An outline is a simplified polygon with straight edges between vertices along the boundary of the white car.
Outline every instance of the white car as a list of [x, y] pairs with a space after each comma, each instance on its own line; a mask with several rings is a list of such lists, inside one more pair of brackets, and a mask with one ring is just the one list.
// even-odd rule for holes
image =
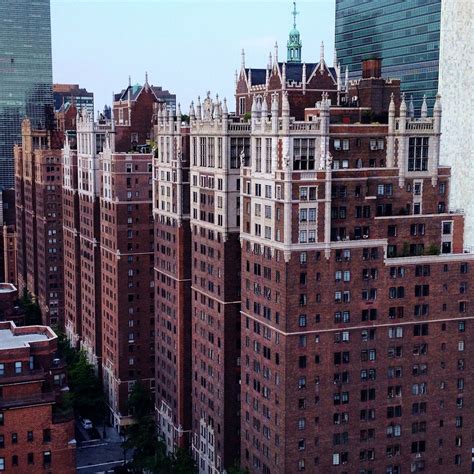
[[83, 428], [87, 430], [91, 429], [93, 428], [93, 424], [92, 424], [91, 420], [87, 419], [82, 419], [82, 421], [81, 423]]

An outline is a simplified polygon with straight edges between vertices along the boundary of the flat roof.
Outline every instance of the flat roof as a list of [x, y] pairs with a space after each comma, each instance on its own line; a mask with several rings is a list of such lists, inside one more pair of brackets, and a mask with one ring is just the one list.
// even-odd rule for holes
[[17, 327], [13, 321], [6, 321], [4, 322], [0, 322], [0, 351], [7, 349], [18, 349], [28, 347], [32, 344], [39, 342], [49, 341], [57, 336], [52, 329], [46, 326], [29, 326]]
[[9, 283], [0, 283], [0, 293], [7, 293], [17, 291], [17, 289], [13, 284]]

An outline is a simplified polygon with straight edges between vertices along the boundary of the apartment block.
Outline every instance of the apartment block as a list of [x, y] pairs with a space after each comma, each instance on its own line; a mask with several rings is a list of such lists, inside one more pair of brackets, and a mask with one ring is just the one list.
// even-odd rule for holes
[[[254, 99], [250, 137], [251, 160], [241, 166], [242, 318], [241, 466], [251, 472], [274, 473], [300, 472], [349, 472], [355, 468], [359, 473], [466, 472], [471, 469], [470, 427], [472, 423], [470, 381], [472, 377], [469, 306], [473, 255], [463, 248], [463, 215], [449, 208], [450, 169], [439, 164], [441, 101], [438, 95], [431, 117], [424, 103], [421, 118], [413, 118], [403, 95], [400, 99], [397, 83], [371, 74], [347, 86], [366, 91], [364, 96], [373, 100], [372, 106], [336, 106], [325, 93], [315, 107], [305, 111], [305, 121], [293, 119], [287, 94], [273, 96], [269, 114], [264, 97]], [[374, 115], [388, 120], [370, 120]]]
[[102, 371], [104, 387], [110, 411], [110, 420], [118, 430], [132, 421], [127, 406], [128, 395], [137, 379], [154, 391], [155, 378], [154, 365], [154, 333], [155, 329], [154, 304], [154, 232], [152, 208], [152, 153], [118, 153], [113, 151], [107, 136], [104, 149], [100, 159], [101, 176], [100, 199], [100, 245], [101, 323]]
[[60, 133], [52, 130], [35, 130], [28, 119], [24, 119], [22, 125], [22, 146], [15, 146], [15, 197], [16, 211], [18, 284], [20, 293], [27, 289], [34, 297], [40, 306], [44, 324], [62, 327], [64, 323], [63, 312], [63, 270], [62, 225], [62, 174], [61, 155], [62, 137]]
[[239, 431], [240, 381], [240, 245], [239, 237], [240, 221], [240, 161], [250, 159], [250, 125], [229, 116], [225, 99], [222, 103], [217, 96], [213, 101], [208, 94], [202, 105], [199, 99], [195, 108], [193, 103], [190, 110], [191, 210], [191, 234], [192, 281], [191, 286], [192, 336], [192, 450], [199, 467], [199, 472], [220, 472], [233, 464], [239, 455], [238, 435]]
[[178, 104], [177, 116], [173, 117], [171, 109], [163, 105], [157, 106], [154, 130], [154, 138], [157, 148], [153, 162], [153, 211], [155, 231], [155, 317], [156, 385], [155, 389], [157, 421], [160, 433], [166, 442], [168, 452], [173, 452], [176, 447], [186, 447], [190, 445], [191, 415], [191, 366], [192, 356], [191, 333], [191, 267], [190, 188], [190, 157], [189, 152], [190, 131], [189, 124], [182, 122], [181, 112]]
[[16, 327], [12, 321], [0, 322], [0, 387], [2, 394], [0, 402], [0, 467], [2, 471], [15, 473], [34, 472], [46, 473], [51, 472], [76, 473], [75, 458], [76, 443], [74, 435], [74, 419], [72, 411], [68, 412], [61, 405], [61, 395], [67, 388], [66, 367], [63, 361], [56, 357], [57, 343], [57, 335], [47, 326], [30, 326]]
[[65, 290], [67, 297], [65, 301], [65, 330], [68, 338], [73, 345], [84, 350], [95, 367], [100, 371], [101, 345], [101, 267], [100, 242], [100, 170], [99, 155], [102, 151], [107, 137], [113, 147], [113, 124], [105, 119], [95, 122], [92, 115], [86, 110], [80, 110], [76, 120], [76, 134], [68, 134], [63, 152], [64, 177], [63, 181], [64, 205], [64, 244]]

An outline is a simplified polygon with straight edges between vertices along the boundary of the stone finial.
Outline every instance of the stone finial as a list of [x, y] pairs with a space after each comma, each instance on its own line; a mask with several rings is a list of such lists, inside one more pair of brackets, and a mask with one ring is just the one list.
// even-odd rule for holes
[[129, 74], [128, 79], [128, 86], [131, 87], [131, 77]]
[[241, 69], [245, 69], [245, 51], [242, 47], [241, 56]]
[[286, 89], [286, 63], [284, 62], [282, 66], [282, 70], [281, 79], [282, 89]]
[[411, 95], [410, 98], [410, 100], [408, 108], [408, 114], [410, 118], [414, 118], [415, 110], [414, 111], [413, 95]]
[[277, 41], [275, 41], [274, 48], [274, 63], [277, 67], [278, 65], [278, 45]]
[[176, 112], [177, 117], [180, 118], [182, 114], [181, 111], [180, 104], [178, 101]]
[[223, 106], [222, 110], [223, 116], [227, 116], [228, 114], [228, 112], [227, 101], [225, 97], [223, 100]]
[[406, 116], [407, 111], [407, 107], [405, 99], [405, 93], [402, 93], [401, 99], [400, 110], [400, 115], [402, 115]]
[[282, 96], [282, 115], [289, 115], [290, 110], [290, 106], [288, 98], [288, 93], [286, 92], [284, 92]]
[[262, 100], [261, 107], [261, 111], [262, 117], [266, 118], [268, 114], [267, 97], [267, 95], [265, 94]]
[[248, 82], [250, 88], [252, 85], [252, 71], [253, 70], [249, 69], [248, 74]]
[[278, 100], [278, 95], [277, 93], [273, 93], [272, 95], [271, 108], [271, 112], [272, 116], [277, 116], [278, 114], [279, 107]]
[[434, 113], [441, 113], [442, 109], [441, 98], [441, 94], [437, 93], [436, 96], [436, 98], [433, 110]]
[[423, 118], [427, 118], [428, 114], [428, 110], [426, 98], [426, 95], [423, 95], [423, 100], [421, 108], [421, 117]]
[[149, 87], [148, 78], [148, 73], [146, 70], [145, 75], [145, 82], [144, 86], [146, 91], [147, 91]]
[[321, 41], [320, 50], [320, 65], [321, 69], [323, 69], [323, 65], [325, 60], [324, 59], [324, 43], [325, 42]]
[[333, 65], [334, 68], [337, 68], [338, 64], [337, 57], [337, 50], [338, 49], [334, 48]]
[[389, 113], [395, 113], [395, 105], [394, 98], [394, 94], [392, 91], [389, 107]]
[[190, 118], [193, 119], [195, 118], [195, 114], [194, 101], [192, 101], [190, 105], [189, 114]]
[[258, 109], [257, 100], [256, 96], [254, 94], [251, 110], [252, 116], [253, 116], [257, 113]]
[[271, 70], [272, 68], [272, 54], [273, 53], [269, 52], [268, 62], [267, 69]]
[[201, 104], [200, 97], [199, 95], [197, 99], [196, 110], [196, 115], [198, 119], [202, 119], [201, 110]]
[[348, 66], [346, 66], [345, 75], [345, 91], [348, 92], [349, 88], [349, 70]]

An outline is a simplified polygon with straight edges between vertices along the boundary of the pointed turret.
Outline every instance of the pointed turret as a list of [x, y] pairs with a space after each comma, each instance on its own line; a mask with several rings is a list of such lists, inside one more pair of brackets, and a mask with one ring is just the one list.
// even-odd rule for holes
[[303, 63], [302, 72], [302, 88], [303, 94], [305, 94], [306, 88], [307, 77], [306, 68], [306, 63]]
[[266, 119], [268, 115], [267, 97], [266, 93], [265, 96], [263, 98], [261, 106], [261, 112], [262, 118], [264, 118]]
[[278, 66], [278, 43], [279, 42], [275, 41], [274, 48], [274, 63], [272, 63], [276, 66]]
[[349, 91], [349, 70], [348, 66], [346, 66], [345, 75], [345, 92], [348, 93]]
[[189, 114], [191, 120], [194, 120], [195, 118], [195, 114], [194, 101], [192, 101], [190, 105]]
[[300, 38], [300, 34], [296, 27], [296, 16], [298, 13], [296, 10], [296, 2], [293, 2], [294, 8], [292, 14], [294, 18], [293, 23], [293, 28], [289, 34], [289, 38], [287, 44], [287, 61], [290, 63], [301, 63], [301, 54], [302, 44]]
[[202, 120], [201, 105], [200, 97], [199, 95], [197, 99], [196, 110], [196, 117], [198, 120]]
[[227, 118], [228, 114], [228, 110], [226, 97], [225, 99], [224, 97], [223, 102], [222, 113], [224, 118]]
[[176, 111], [176, 115], [179, 122], [181, 121], [181, 117], [182, 115], [180, 105], [180, 103], [178, 102]]
[[402, 93], [402, 98], [400, 106], [400, 117], [406, 117], [407, 113], [407, 107], [405, 99], [405, 93]]
[[241, 70], [244, 70], [245, 68], [245, 51], [242, 47], [241, 56]]
[[337, 57], [337, 49], [335, 48], [334, 47], [333, 63], [333, 67], [336, 68], [337, 68], [338, 64]]
[[322, 72], [324, 65], [325, 61], [324, 56], [324, 43], [325, 42], [321, 41], [320, 50], [320, 68]]
[[410, 118], [414, 118], [415, 110], [414, 111], [413, 95], [411, 95], [410, 98], [410, 100], [408, 108], [408, 115]]
[[282, 67], [281, 80], [282, 89], [285, 90], [286, 88], [286, 63], [283, 63]]
[[427, 118], [428, 114], [428, 108], [427, 106], [426, 95], [423, 95], [423, 100], [421, 108], [421, 118]]
[[148, 72], [145, 72], [145, 83], [144, 85], [145, 91], [148, 91], [149, 87], [148, 78]]

